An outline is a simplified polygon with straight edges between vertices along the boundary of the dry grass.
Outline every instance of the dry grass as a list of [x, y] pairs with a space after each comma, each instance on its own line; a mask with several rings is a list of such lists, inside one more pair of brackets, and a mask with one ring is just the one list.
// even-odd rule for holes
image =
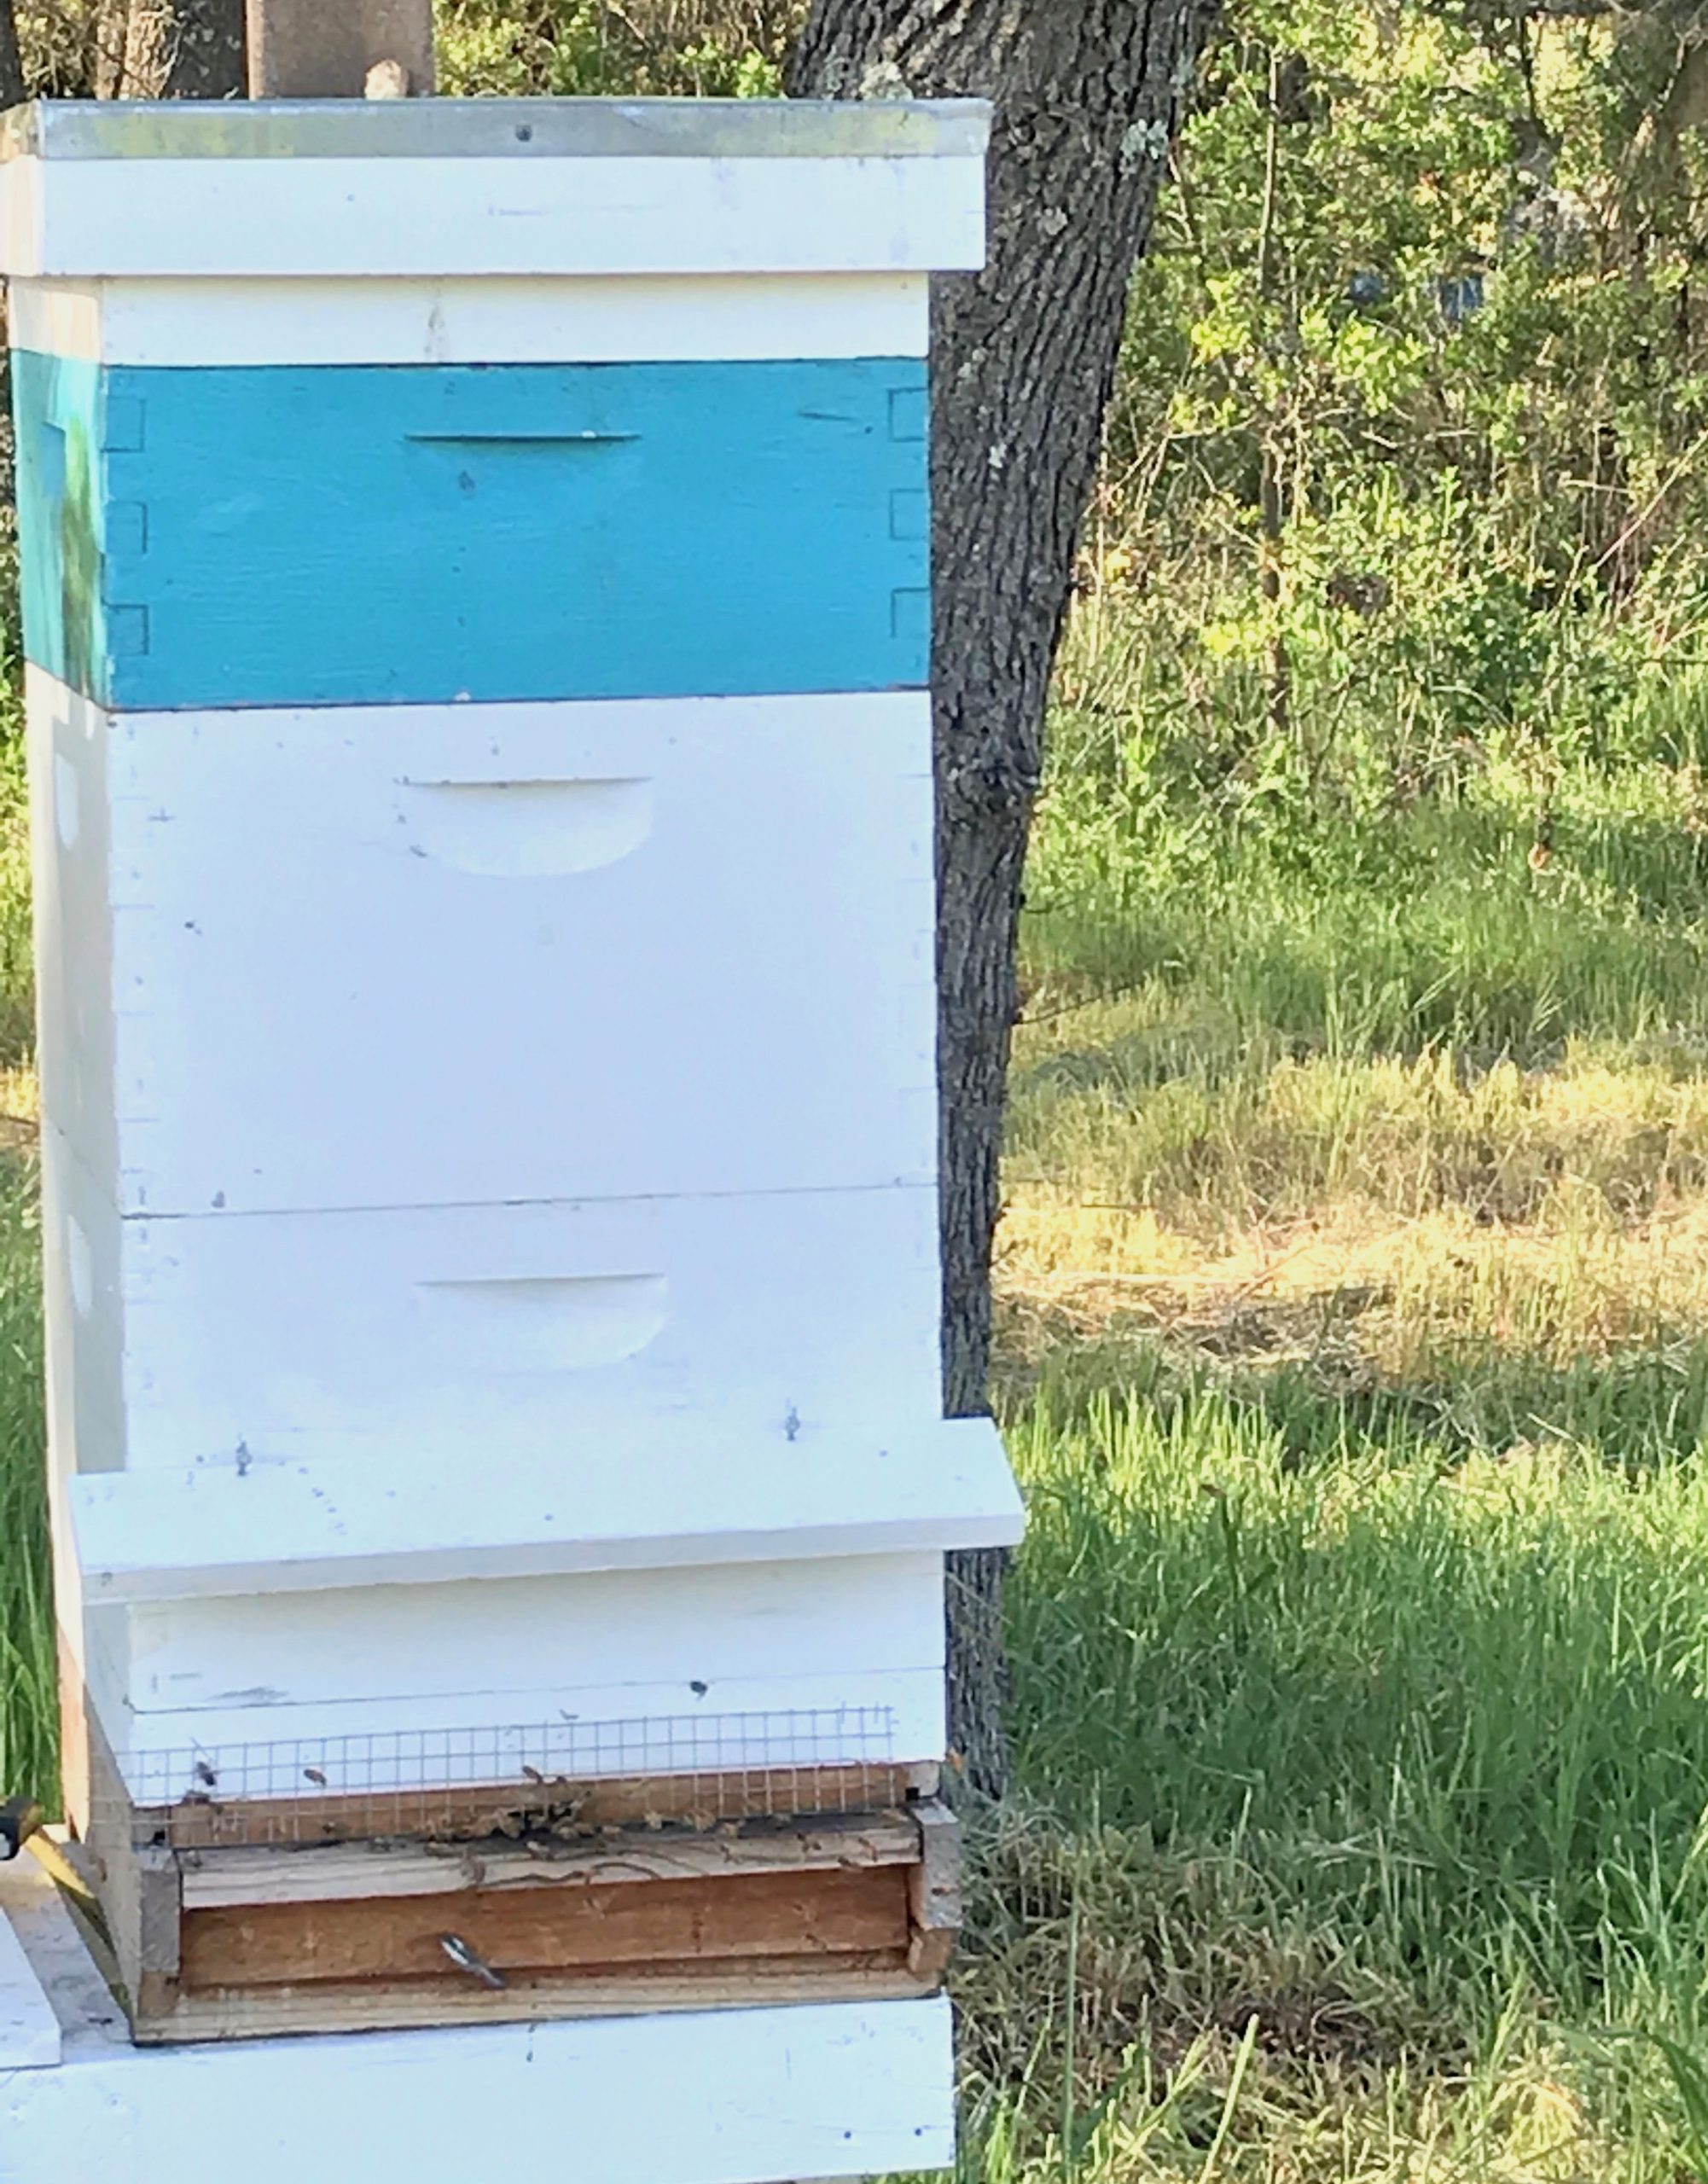
[[[1032, 1080], [1017, 1168], [1047, 1139], [1053, 1179], [1014, 1182], [1000, 1238], [998, 1279], [1013, 1367], [1036, 1362], [1060, 1341], [1160, 1340], [1208, 1359], [1311, 1364], [1345, 1386], [1372, 1380], [1434, 1380], [1490, 1352], [1560, 1368], [1635, 1346], [1658, 1350], [1708, 1326], [1708, 1080], [1649, 1060], [1573, 1048], [1554, 1070], [1463, 1070], [1444, 1054], [1370, 1060], [1288, 1060], [1217, 1086], [1202, 1081], [1115, 1101], [1106, 1084], [1076, 1083], [1034, 1033], [1023, 1058]], [[1118, 1012], [1106, 1028], [1118, 1051]]]

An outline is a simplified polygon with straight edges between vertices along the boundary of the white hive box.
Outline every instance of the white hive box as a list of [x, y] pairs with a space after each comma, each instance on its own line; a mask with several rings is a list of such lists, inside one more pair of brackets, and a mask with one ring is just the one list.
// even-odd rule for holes
[[935, 1170], [932, 795], [924, 698], [913, 693], [552, 706], [327, 707], [288, 713], [108, 713], [45, 681], [32, 693], [49, 857], [41, 897], [59, 979], [43, 996], [43, 1095], [76, 1155], [125, 1214], [169, 1216], [927, 1186]]
[[[442, 103], [37, 109], [7, 122], [0, 211], [11, 299], [37, 890], [51, 1486], [75, 1809], [120, 1872], [139, 2037], [572, 2010], [596, 1956], [561, 1889], [532, 1927], [484, 1850], [457, 1915], [510, 1980], [505, 1993], [458, 1987], [432, 1939], [435, 1877], [416, 1858], [384, 1921], [325, 1923], [348, 1881], [269, 1850], [468, 1827], [497, 1798], [507, 1827], [723, 1828], [781, 1997], [795, 1936], [842, 1964], [881, 2043], [936, 1977], [931, 1814], [859, 1817], [928, 1786], [943, 1745], [943, 1554], [1018, 1537], [1020, 1503], [991, 1423], [942, 1420], [938, 1384], [926, 280], [981, 260], [984, 113], [976, 107]], [[712, 1850], [672, 1838], [652, 1944], [635, 1887], [601, 1909], [658, 2007], [693, 1998], [681, 1936], [728, 1928], [716, 2000], [741, 1999], [742, 1920], [666, 1896], [716, 1877]], [[663, 2164], [659, 2176], [832, 2175], [886, 2164], [896, 2148], [826, 2158], [802, 2092], [796, 2152]], [[719, 2037], [740, 2063], [777, 2038], [772, 2011], [734, 2011]], [[819, 1815], [771, 1852], [741, 1829]], [[253, 1960], [273, 1918], [293, 1984]], [[819, 1879], [781, 1921], [787, 1858]], [[161, 1902], [183, 1923], [166, 1957], [148, 1955]]]

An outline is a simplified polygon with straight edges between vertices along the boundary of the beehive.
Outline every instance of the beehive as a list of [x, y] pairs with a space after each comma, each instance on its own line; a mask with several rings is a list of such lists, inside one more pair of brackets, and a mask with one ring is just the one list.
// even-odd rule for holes
[[[942, 1968], [930, 1896], [950, 1892], [932, 1790], [943, 1746], [943, 1554], [1015, 1539], [1020, 1505], [992, 1426], [942, 1419], [938, 1387], [928, 536], [927, 275], [980, 261], [985, 113], [974, 106], [430, 102], [34, 108], [11, 119], [3, 166], [36, 863], [52, 1496], [73, 1813], [100, 1855], [140, 2038], [840, 1997], [900, 2039]], [[503, 1984], [471, 1977], [440, 1948], [447, 1892]], [[627, 1831], [627, 1895], [601, 1831]], [[552, 1916], [518, 1917], [552, 1879]]]

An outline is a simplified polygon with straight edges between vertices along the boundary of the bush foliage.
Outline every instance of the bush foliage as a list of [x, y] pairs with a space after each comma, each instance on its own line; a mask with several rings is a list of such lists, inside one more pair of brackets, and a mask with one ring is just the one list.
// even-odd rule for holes
[[1491, 771], [1523, 776], [1542, 856], [1551, 851], [1560, 772], [1583, 761], [1700, 772], [1708, 381], [1699, 241], [1705, 150], [1680, 119], [1693, 51], [1662, 10], [1585, 15], [1444, 8], [1434, 0], [1242, 0], [1210, 61], [1136, 293], [1100, 493], [1085, 535], [1084, 607], [1063, 680], [1057, 794], [1116, 809], [1140, 839], [1186, 814], [1260, 833], [1284, 856], [1380, 857], [1396, 816], [1423, 800], [1458, 801]]

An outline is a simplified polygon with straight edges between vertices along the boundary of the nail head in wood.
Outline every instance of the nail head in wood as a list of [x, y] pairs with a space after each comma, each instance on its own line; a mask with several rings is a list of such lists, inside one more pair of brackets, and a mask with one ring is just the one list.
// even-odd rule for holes
[[434, 90], [433, 0], [247, 0], [250, 95], [256, 98], [289, 99], [425, 96]]

